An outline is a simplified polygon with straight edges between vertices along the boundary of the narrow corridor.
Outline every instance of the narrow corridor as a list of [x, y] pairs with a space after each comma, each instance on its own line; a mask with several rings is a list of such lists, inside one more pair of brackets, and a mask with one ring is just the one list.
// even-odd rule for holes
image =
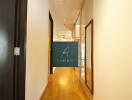
[[41, 100], [89, 100], [85, 93], [84, 93], [82, 88], [80, 84], [78, 76], [75, 71], [74, 68], [56, 68], [55, 73], [54, 72], [53, 76], [50, 76], [49, 81], [49, 83], [45, 91], [43, 96], [42, 96]]

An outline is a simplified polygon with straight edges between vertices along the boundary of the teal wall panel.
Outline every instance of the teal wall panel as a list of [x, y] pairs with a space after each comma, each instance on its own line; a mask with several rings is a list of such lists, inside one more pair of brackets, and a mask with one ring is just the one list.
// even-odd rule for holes
[[52, 65], [54, 67], [78, 67], [78, 42], [53, 42], [53, 51], [52, 62], [53, 60]]

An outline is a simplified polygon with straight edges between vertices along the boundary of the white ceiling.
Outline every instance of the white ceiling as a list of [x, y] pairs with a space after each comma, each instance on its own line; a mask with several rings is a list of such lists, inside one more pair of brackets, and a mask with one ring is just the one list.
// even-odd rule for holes
[[77, 18], [79, 14], [81, 6], [82, 6], [83, 0], [49, 0], [49, 5], [50, 11], [56, 26], [57, 30], [72, 29], [74, 24], [75, 24]]

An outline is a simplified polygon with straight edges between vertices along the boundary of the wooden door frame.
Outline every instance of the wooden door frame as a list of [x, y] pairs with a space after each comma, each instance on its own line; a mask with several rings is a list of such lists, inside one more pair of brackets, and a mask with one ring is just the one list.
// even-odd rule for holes
[[27, 0], [16, 0], [16, 7], [15, 22], [15, 32], [16, 36], [15, 34], [14, 44], [15, 42], [14, 47], [20, 47], [20, 56], [14, 56], [14, 83], [15, 83], [14, 86], [14, 100], [25, 100], [25, 88], [26, 72], [26, 43], [27, 27]]
[[[94, 34], [93, 30], [94, 24], [93, 26], [94, 23], [92, 18], [89, 23], [86, 25], [85, 30], [85, 83], [89, 90], [90, 90], [91, 94], [94, 94], [94, 57], [93, 59], [94, 56], [94, 52], [93, 54], [94, 48]], [[86, 84], [87, 80], [87, 73], [86, 69], [87, 65], [87, 55], [86, 57], [87, 53], [87, 50], [86, 52], [87, 48], [87, 28], [90, 24], [91, 26], [91, 65], [92, 69], [90, 70], [92, 70], [91, 75], [92, 73], [91, 78], [92, 76], [91, 83], [92, 81], [91, 85], [92, 83], [92, 89], [90, 89], [90, 87]]]
[[50, 74], [53, 74], [53, 66], [52, 62], [53, 52], [53, 32], [54, 30], [53, 19], [50, 12], [49, 13], [49, 19], [51, 23], [50, 33], [49, 37], [50, 35]]

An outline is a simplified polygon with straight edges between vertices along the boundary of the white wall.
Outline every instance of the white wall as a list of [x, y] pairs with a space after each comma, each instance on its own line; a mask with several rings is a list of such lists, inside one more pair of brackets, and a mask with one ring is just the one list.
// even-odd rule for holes
[[26, 100], [39, 100], [47, 84], [48, 80], [48, 20], [49, 18], [48, 13], [49, 15], [48, 8], [48, 0], [28, 0], [28, 10], [27, 27], [27, 58], [26, 75]]
[[83, 3], [82, 14], [82, 23], [83, 25], [87, 25], [90, 21], [92, 18], [93, 20], [93, 0], [85, 0], [84, 5]]
[[[81, 21], [82, 24], [81, 26], [82, 26], [81, 30], [82, 34], [82, 39], [84, 43], [85, 38], [84, 33], [85, 35], [85, 29], [86, 25], [90, 22], [91, 19], [93, 19], [93, 0], [85, 0], [84, 4], [83, 5], [81, 12], [82, 11], [81, 15], [82, 13], [81, 18], [82, 23]], [[85, 83], [85, 75], [84, 77], [85, 73], [84, 67], [86, 66], [83, 66], [81, 72], [81, 79], [80, 79], [84, 90], [86, 94], [87, 94], [90, 99], [91, 100], [92, 100], [92, 96], [90, 92]], [[87, 37], [88, 38], [89, 38], [89, 36]], [[88, 39], [88, 41], [89, 40], [91, 39]], [[89, 61], [90, 63], [90, 60]]]
[[94, 63], [95, 69], [94, 67], [95, 79], [95, 91], [94, 100], [132, 100], [132, 0], [94, 0]]

